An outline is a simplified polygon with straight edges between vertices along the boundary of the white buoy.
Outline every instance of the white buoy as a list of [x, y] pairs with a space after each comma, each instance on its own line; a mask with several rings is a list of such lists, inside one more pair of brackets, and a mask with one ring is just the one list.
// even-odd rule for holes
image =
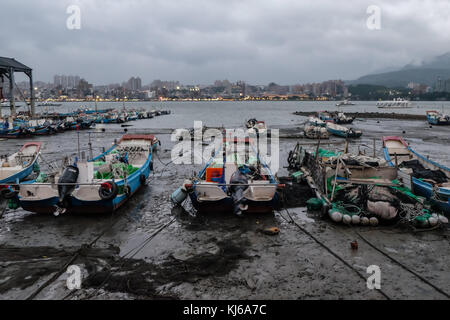
[[369, 220], [367, 217], [362, 217], [361, 220], [361, 224], [365, 226], [369, 225], [370, 221]]
[[448, 222], [449, 222], [447, 217], [440, 215], [438, 217], [439, 221], [443, 224], [448, 224]]
[[360, 217], [358, 215], [354, 215], [351, 217], [352, 223], [352, 224], [357, 225], [359, 225], [361, 221]]
[[352, 219], [350, 215], [348, 215], [344, 214], [342, 219], [343, 223], [349, 225], [351, 223]]
[[329, 215], [331, 219], [335, 222], [341, 222], [343, 218], [342, 215], [342, 213], [336, 210], [331, 209], [330, 211], [329, 209]]
[[378, 224], [378, 219], [375, 217], [373, 217], [369, 219], [369, 222], [371, 226], [377, 226]]
[[431, 217], [428, 219], [428, 223], [429, 223], [431, 227], [433, 227], [437, 225], [439, 221], [437, 218]]

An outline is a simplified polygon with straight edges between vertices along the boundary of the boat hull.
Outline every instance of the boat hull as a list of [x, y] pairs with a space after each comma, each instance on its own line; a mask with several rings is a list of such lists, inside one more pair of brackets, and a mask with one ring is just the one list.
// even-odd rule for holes
[[[234, 209], [234, 205], [233, 201], [231, 197], [227, 197], [223, 199], [215, 201], [198, 201], [197, 194], [193, 192], [189, 194], [192, 203], [194, 207], [198, 212], [203, 214], [214, 213], [232, 213]], [[246, 200], [246, 205], [248, 205], [248, 209], [244, 211], [247, 213], [254, 214], [271, 213], [278, 208], [279, 208], [280, 204], [278, 193], [275, 193], [273, 199], [269, 201], [260, 201]]]
[[[147, 180], [151, 172], [152, 155], [151, 151], [145, 163], [136, 171], [127, 178], [127, 184], [129, 188], [128, 194], [122, 193], [117, 195], [114, 199], [108, 200], [84, 200], [80, 197], [77, 197], [77, 188], [73, 191], [67, 202], [66, 213], [75, 214], [88, 214], [111, 213], [117, 210], [124, 204], [144, 185], [142, 176]], [[48, 189], [50, 195], [53, 191], [53, 195], [43, 199], [29, 200], [19, 196], [19, 201], [20, 205], [24, 210], [37, 213], [54, 213], [57, 207], [59, 201], [58, 194], [56, 189]], [[119, 190], [124, 189], [125, 184], [125, 180], [118, 180], [116, 183]], [[156, 147], [156, 143], [151, 147], [153, 152]], [[114, 146], [106, 152], [104, 154], [114, 149]], [[93, 159], [95, 162], [101, 155]], [[52, 188], [49, 184], [46, 188]]]
[[[432, 184], [421, 180], [412, 176], [412, 180], [413, 190], [414, 194], [424, 197], [431, 202], [441, 210], [446, 213], [450, 215], [450, 199], [448, 198], [450, 195], [450, 190], [447, 188], [436, 188], [436, 192], [434, 189]], [[449, 172], [450, 172], [450, 168], [440, 165], [434, 162], [419, 154], [411, 148], [405, 144], [405, 146], [410, 153], [414, 156], [434, 167], [434, 168]], [[383, 148], [384, 157], [390, 166], [395, 166], [389, 152], [388, 147]], [[444, 199], [443, 201], [435, 198], [435, 192]], [[393, 140], [400, 141], [397, 137], [393, 137]]]
[[327, 129], [329, 133], [339, 137], [348, 138], [358, 138], [362, 136], [362, 132], [357, 132], [349, 133], [344, 131], [338, 130], [333, 129], [328, 127]]

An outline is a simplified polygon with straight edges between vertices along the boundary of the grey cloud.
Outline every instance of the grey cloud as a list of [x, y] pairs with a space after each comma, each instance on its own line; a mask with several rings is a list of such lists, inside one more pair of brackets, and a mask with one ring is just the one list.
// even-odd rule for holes
[[[397, 65], [401, 66], [411, 61], [449, 52], [450, 4], [446, 1], [387, 1], [358, 0], [346, 1], [321, 0], [313, 1], [285, 0], [181, 0], [130, 0], [126, 1], [108, 0], [53, 1], [49, 0], [3, 0], [0, 39], [1, 55], [15, 57], [34, 68], [37, 78], [50, 82], [55, 73], [75, 73], [97, 84], [123, 81], [133, 75], [139, 75], [147, 83], [156, 78], [180, 80], [185, 83], [210, 83], [216, 79], [245, 80], [255, 84], [272, 82], [289, 83], [324, 80], [333, 78], [352, 79], [372, 71]], [[372, 32], [366, 28], [366, 8], [373, 3], [382, 8], [382, 30]], [[66, 25], [66, 7], [75, 3], [81, 7], [82, 30], [67, 30]]]

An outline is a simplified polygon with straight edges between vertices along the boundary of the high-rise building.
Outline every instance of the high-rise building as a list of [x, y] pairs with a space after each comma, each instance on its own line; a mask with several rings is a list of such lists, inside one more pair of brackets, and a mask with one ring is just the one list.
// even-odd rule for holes
[[128, 89], [135, 91], [140, 90], [141, 90], [142, 86], [142, 82], [140, 78], [138, 77], [131, 77], [128, 81], [126, 85]]
[[76, 88], [78, 85], [80, 81], [80, 77], [78, 76], [68, 75], [70, 76], [64, 75], [55, 75], [54, 78], [54, 86], [60, 86], [63, 88]]

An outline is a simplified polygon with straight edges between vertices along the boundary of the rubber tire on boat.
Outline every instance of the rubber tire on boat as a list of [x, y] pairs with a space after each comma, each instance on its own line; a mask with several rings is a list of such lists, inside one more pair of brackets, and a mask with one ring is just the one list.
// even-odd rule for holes
[[151, 161], [149, 167], [152, 172], [154, 170], [153, 166], [154, 168], [153, 163], [153, 161]]
[[127, 197], [130, 197], [131, 195], [131, 187], [129, 186], [125, 186], [124, 188], [124, 192]]
[[118, 191], [118, 187], [116, 183], [112, 181], [106, 182], [111, 186], [111, 190], [107, 190], [102, 186], [101, 185], [98, 192], [101, 199], [106, 201], [114, 199], [117, 195], [119, 190]]
[[142, 186], [146, 186], [147, 184], [147, 179], [144, 174], [141, 174], [139, 179], [140, 183]]
[[12, 199], [16, 197], [17, 195], [18, 194], [14, 191], [8, 188], [7, 188], [0, 190], [0, 196], [4, 198], [5, 199]]

